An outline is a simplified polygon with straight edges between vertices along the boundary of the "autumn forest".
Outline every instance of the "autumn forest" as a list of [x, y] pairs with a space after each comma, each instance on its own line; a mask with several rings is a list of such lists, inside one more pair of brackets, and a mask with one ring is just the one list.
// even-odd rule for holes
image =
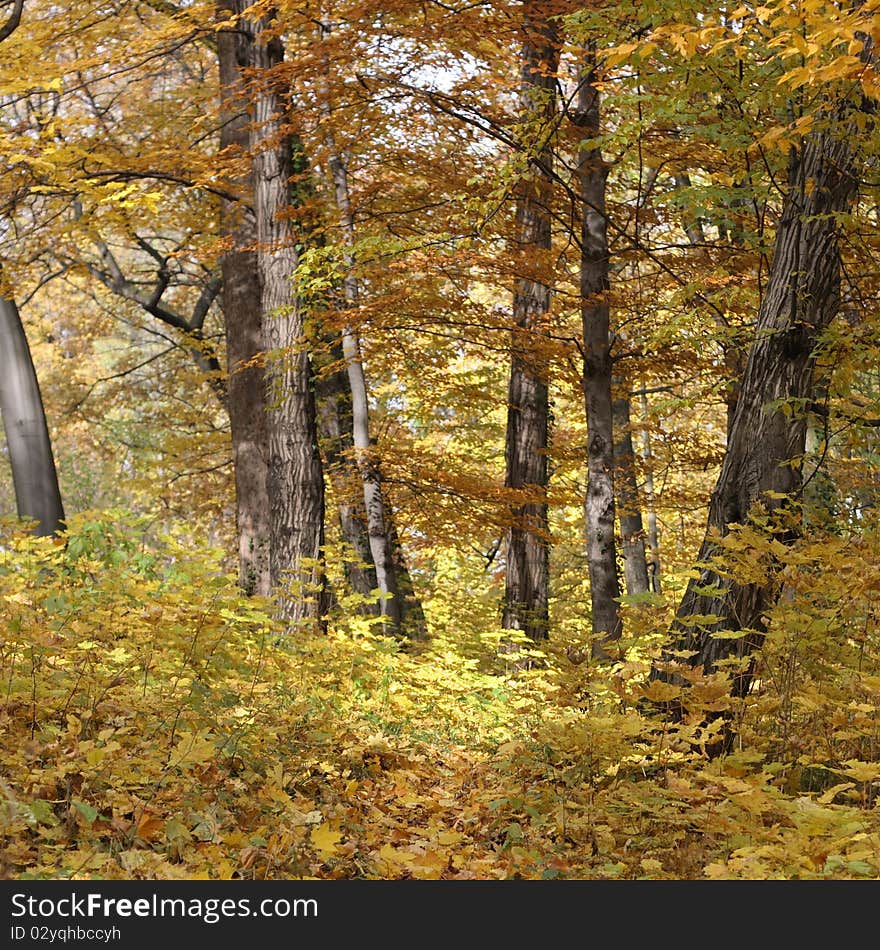
[[770, 0], [715, 7], [692, 0], [256, 0], [0, 0], [0, 878], [139, 880], [880, 879], [880, 90], [880, 0]]

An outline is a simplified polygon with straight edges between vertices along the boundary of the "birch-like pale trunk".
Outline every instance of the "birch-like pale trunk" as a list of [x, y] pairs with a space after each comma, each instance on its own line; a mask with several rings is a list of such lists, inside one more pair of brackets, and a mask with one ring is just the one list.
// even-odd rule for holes
[[[222, 232], [231, 239], [231, 247], [221, 256], [222, 300], [227, 356], [227, 404], [230, 421], [235, 490], [239, 573], [239, 584], [245, 593], [267, 596], [271, 589], [270, 548], [270, 509], [268, 489], [268, 440], [265, 383], [262, 366], [263, 340], [254, 214], [247, 207], [253, 196], [251, 175], [245, 174], [231, 184], [242, 195], [239, 202], [221, 201], [220, 224]], [[246, 49], [237, 30], [226, 29], [217, 32], [220, 91], [220, 151], [234, 150], [246, 156], [249, 148], [248, 100], [240, 68], [246, 64]], [[235, 0], [216, 0], [219, 20], [226, 20], [235, 10]]]
[[12, 299], [0, 295], [0, 405], [16, 499], [17, 513], [20, 518], [35, 521], [34, 534], [41, 536], [54, 535], [63, 529], [64, 513], [50, 437], [37, 377], [25, 331], [17, 305]]
[[[361, 473], [352, 462], [354, 448], [351, 389], [348, 374], [344, 369], [319, 375], [316, 385], [320, 441], [327, 462], [326, 473], [332, 485], [340, 520], [340, 531], [348, 549], [344, 564], [345, 575], [352, 590], [363, 598], [358, 609], [369, 615], [379, 615], [379, 602], [374, 598], [378, 586], [370, 543]], [[402, 548], [395, 529], [394, 519], [389, 517], [385, 521], [404, 617], [403, 634], [413, 638], [423, 638], [426, 631], [426, 623], [422, 606], [414, 591]], [[340, 343], [335, 343], [331, 348], [332, 363], [344, 364]]]
[[[283, 63], [284, 47], [275, 30], [274, 12], [270, 11], [259, 20], [240, 20], [246, 38], [247, 60], [253, 74], [250, 135], [263, 344], [266, 350], [266, 387], [269, 458], [268, 476], [271, 528], [270, 564], [272, 587], [277, 596], [279, 614], [290, 630], [320, 622], [324, 612], [325, 584], [323, 571], [324, 485], [318, 442], [311, 367], [302, 311], [291, 282], [299, 260], [289, 216], [292, 144], [287, 122], [285, 84], [277, 68]], [[247, 5], [235, 0], [239, 11]]]
[[[546, 496], [548, 484], [548, 424], [549, 406], [547, 361], [533, 344], [551, 304], [551, 283], [540, 275], [524, 275], [517, 279], [513, 297], [513, 334], [505, 450], [506, 473], [505, 486], [521, 492], [526, 498], [510, 510], [510, 524], [506, 538], [506, 571], [502, 628], [522, 630], [533, 641], [549, 637], [549, 528]], [[533, 256], [545, 256], [551, 247], [552, 151], [548, 138], [557, 110], [556, 88], [559, 59], [559, 39], [556, 21], [548, 19], [541, 3], [527, 0], [523, 25], [522, 72], [520, 94], [523, 122], [536, 126], [542, 139], [532, 148], [535, 153], [520, 184], [516, 204], [516, 239], [522, 260], [535, 271]]]
[[[378, 586], [369, 539], [360, 473], [351, 461], [354, 451], [351, 399], [351, 391], [347, 373], [343, 368], [317, 372], [316, 393], [319, 439], [325, 462], [325, 472], [332, 486], [342, 539], [346, 547], [343, 557], [343, 569], [348, 586], [359, 598], [358, 611], [367, 615], [378, 615], [379, 605], [374, 596]], [[334, 342], [331, 347], [330, 358], [333, 364], [344, 365], [340, 344]]]
[[[424, 632], [423, 625], [415, 621], [422, 611], [411, 612], [412, 584], [402, 560], [402, 551], [396, 558], [392, 537], [391, 514], [382, 483], [381, 468], [373, 450], [370, 432], [369, 399], [358, 330], [348, 321], [342, 327], [341, 342], [351, 396], [351, 418], [354, 459], [361, 477], [369, 546], [379, 594], [378, 604], [384, 632], [392, 635], [421, 637]], [[346, 310], [355, 313], [360, 305], [360, 285], [355, 273], [354, 246], [356, 237], [349, 185], [347, 160], [337, 149], [335, 138], [328, 123], [324, 136], [328, 151], [328, 165], [331, 175], [341, 232], [346, 245], [343, 254], [345, 272], [342, 283]], [[322, 110], [328, 120], [332, 113], [328, 83], [325, 75]], [[321, 36], [326, 37], [330, 32], [329, 24], [323, 23]], [[407, 573], [406, 584], [401, 584], [400, 572]]]
[[[348, 323], [342, 330], [341, 341], [351, 395], [351, 413], [353, 441], [356, 464], [361, 477], [368, 532], [368, 537], [379, 593], [379, 608], [385, 633], [402, 633], [403, 612], [389, 537], [387, 508], [382, 487], [379, 465], [372, 452], [369, 421], [369, 404], [359, 338], [355, 330]], [[330, 162], [343, 229], [349, 243], [354, 236], [348, 201], [347, 180], [344, 164], [335, 155]], [[342, 281], [347, 309], [355, 310], [359, 304], [358, 282], [351, 270], [354, 264], [353, 258], [346, 253], [345, 264], [348, 271]]]
[[[592, 613], [592, 654], [595, 659], [607, 658], [605, 645], [619, 638], [622, 632], [619, 605], [620, 589], [617, 568], [617, 546], [615, 532], [614, 429], [612, 389], [613, 363], [611, 353], [609, 290], [609, 249], [607, 235], [606, 200], [607, 167], [598, 148], [588, 143], [579, 150], [578, 175], [582, 213], [580, 285], [584, 348], [584, 388], [588, 437], [587, 454], [588, 479], [585, 506], [585, 524]], [[588, 50], [579, 89], [574, 120], [583, 140], [596, 140], [600, 131], [600, 96], [595, 81], [595, 56]]]

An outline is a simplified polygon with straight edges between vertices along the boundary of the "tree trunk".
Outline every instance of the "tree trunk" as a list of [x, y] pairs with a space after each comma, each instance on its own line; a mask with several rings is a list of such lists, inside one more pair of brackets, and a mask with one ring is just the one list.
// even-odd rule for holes
[[[646, 553], [645, 532], [639, 500], [639, 494], [635, 466], [635, 454], [631, 424], [631, 406], [628, 392], [617, 393], [611, 405], [616, 434], [613, 448], [614, 464], [614, 484], [620, 529], [626, 591], [629, 596], [647, 593], [650, 589]], [[627, 385], [625, 380], [616, 379], [612, 382], [619, 387]]]
[[[358, 331], [349, 321], [342, 328], [341, 343], [349, 382], [354, 460], [361, 478], [369, 545], [379, 593], [379, 612], [384, 632], [391, 635], [421, 637], [424, 632], [423, 625], [416, 622], [416, 614], [410, 617], [414, 594], [399, 545], [396, 553], [392, 541], [391, 513], [383, 489], [381, 468], [374, 453], [370, 435], [369, 400]], [[343, 255], [346, 271], [342, 282], [346, 309], [354, 313], [360, 305], [360, 286], [354, 270], [354, 252], [355, 232], [346, 161], [337, 149], [334, 135], [329, 124], [324, 134], [329, 153], [328, 160], [343, 239], [346, 245]], [[323, 65], [325, 70], [322, 111], [328, 120], [332, 114], [328, 79], [329, 65], [325, 59]], [[330, 35], [330, 24], [322, 23], [322, 39]], [[404, 583], [399, 574], [406, 575]]]
[[[812, 393], [816, 343], [840, 307], [839, 215], [851, 209], [857, 189], [854, 159], [845, 139], [814, 132], [790, 159], [789, 186], [775, 240], [775, 251], [765, 297], [762, 301], [731, 428], [725, 458], [710, 504], [707, 533], [698, 557], [703, 573], [689, 583], [678, 610], [674, 628], [678, 635], [675, 651], [691, 651], [690, 665], [712, 673], [724, 660], [739, 660], [733, 671], [732, 694], [743, 697], [751, 684], [755, 650], [762, 642], [766, 628], [766, 614], [775, 602], [777, 591], [772, 564], [762, 582], [740, 583], [710, 566], [719, 549], [713, 535], [729, 533], [732, 525], [745, 524], [758, 506], [771, 514], [785, 512], [791, 525], [777, 530], [776, 539], [784, 544], [793, 540], [794, 512], [784, 510], [802, 488], [801, 463], [805, 448], [806, 411]], [[652, 678], [677, 683], [672, 653], [666, 653], [652, 671]], [[669, 707], [675, 717], [682, 716], [687, 697]], [[715, 636], [721, 633], [740, 632], [740, 637]]]
[[[584, 387], [588, 436], [587, 456], [588, 478], [585, 517], [592, 614], [593, 658], [606, 658], [605, 645], [621, 636], [622, 631], [618, 601], [620, 590], [616, 560], [612, 383], [613, 364], [611, 354], [609, 291], [609, 257], [605, 198], [607, 169], [599, 149], [588, 145], [580, 149], [578, 171], [582, 212], [580, 287], [584, 345]], [[595, 56], [589, 51], [580, 86], [574, 121], [584, 140], [596, 139], [600, 131], [600, 111], [599, 92], [595, 84]]]
[[[361, 479], [351, 460], [354, 449], [351, 412], [351, 393], [347, 374], [343, 369], [319, 374], [316, 382], [317, 414], [320, 444], [326, 461], [326, 473], [331, 483], [339, 517], [341, 535], [346, 548], [343, 557], [343, 567], [350, 589], [362, 599], [358, 610], [368, 615], [378, 615], [379, 607], [374, 595], [378, 587], [369, 540]], [[336, 345], [331, 354], [333, 363], [341, 363], [344, 358]]]
[[[256, 238], [253, 214], [245, 207], [253, 192], [250, 176], [243, 176], [232, 184], [241, 192], [242, 200], [236, 203], [224, 200], [221, 204], [221, 232], [231, 239], [231, 246], [221, 258], [222, 300], [226, 340], [228, 376], [227, 403], [230, 421], [235, 487], [240, 587], [248, 594], [269, 595], [271, 588], [270, 557], [270, 510], [268, 490], [268, 439], [264, 376], [261, 362], [263, 347], [257, 255], [253, 248]], [[247, 100], [242, 85], [241, 67], [246, 65], [246, 50], [235, 30], [220, 30], [217, 35], [220, 82], [220, 151], [235, 150], [245, 155], [249, 147]], [[235, 0], [217, 0], [218, 18], [225, 19], [235, 11]]]
[[[304, 336], [303, 314], [290, 282], [298, 264], [298, 254], [289, 219], [292, 142], [286, 124], [285, 85], [276, 68], [283, 63], [284, 51], [280, 39], [274, 33], [274, 15], [270, 10], [261, 21], [243, 21], [255, 86], [250, 141], [252, 158], [263, 342], [267, 353], [265, 369], [269, 455], [268, 478], [271, 524], [270, 570], [273, 590], [277, 593], [279, 613], [291, 629], [320, 621], [324, 610], [325, 586], [322, 563], [324, 504], [323, 476], [317, 441], [316, 415], [310, 359]], [[246, 4], [236, 0], [238, 10]]]
[[542, 118], [540, 139], [535, 146], [524, 145], [535, 154], [520, 185], [516, 209], [518, 257], [532, 273], [518, 278], [513, 297], [514, 330], [508, 396], [508, 411], [505, 450], [506, 487], [520, 491], [526, 499], [511, 510], [511, 524], [506, 537], [506, 575], [502, 627], [521, 630], [534, 641], [549, 637], [549, 529], [546, 496], [548, 480], [548, 365], [533, 341], [550, 306], [550, 287], [532, 258], [545, 256], [551, 245], [552, 151], [547, 140], [556, 109], [556, 77], [559, 61], [559, 40], [556, 23], [540, 13], [541, 3], [527, 2], [523, 28], [521, 103], [525, 119]]
[[654, 594], [662, 593], [659, 530], [659, 526], [656, 512], [653, 473], [654, 459], [648, 422], [648, 407], [647, 394], [643, 387], [640, 399], [641, 415], [646, 427], [642, 430], [642, 454], [645, 482], [644, 487], [647, 512], [647, 534], [649, 587]]
[[[366, 614], [379, 615], [379, 602], [374, 598], [378, 586], [369, 538], [361, 474], [352, 463], [354, 447], [350, 386], [347, 371], [339, 370], [319, 377], [317, 385], [319, 429], [322, 449], [327, 462], [326, 471], [332, 483], [340, 519], [340, 529], [348, 554], [344, 562], [346, 578], [353, 591], [363, 599], [360, 608]], [[393, 518], [387, 518], [388, 545], [394, 562], [400, 597], [406, 612], [404, 633], [416, 639], [424, 638], [426, 625], [422, 606], [414, 591], [413, 585], [396, 532]], [[337, 344], [332, 353], [333, 363], [342, 363], [343, 357]]]
[[27, 339], [18, 308], [13, 300], [0, 296], [0, 406], [14, 485], [18, 517], [35, 521], [34, 534], [41, 536], [55, 535], [63, 529], [64, 514], [52, 448], [37, 378]]

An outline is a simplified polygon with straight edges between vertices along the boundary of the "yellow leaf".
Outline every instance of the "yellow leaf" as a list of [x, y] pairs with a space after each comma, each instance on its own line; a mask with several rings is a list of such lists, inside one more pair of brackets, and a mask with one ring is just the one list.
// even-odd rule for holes
[[655, 680], [641, 690], [642, 695], [647, 699], [654, 702], [665, 702], [681, 695], [681, 687], [676, 685]]
[[337, 851], [342, 838], [342, 833], [329, 822], [326, 822], [311, 833], [311, 844], [324, 860], [331, 858]]
[[208, 761], [215, 756], [216, 748], [214, 741], [205, 731], [196, 734], [190, 733], [183, 733], [180, 738], [170, 759], [169, 766], [191, 766], [201, 764]]
[[844, 774], [858, 782], [865, 782], [877, 780], [880, 776], [880, 763], [870, 763], [852, 759], [843, 763], [846, 767]]
[[445, 846], [449, 846], [457, 844], [462, 840], [463, 835], [461, 833], [450, 830], [449, 831], [441, 832], [436, 839], [438, 843]]
[[828, 804], [832, 803], [837, 794], [848, 789], [855, 787], [853, 782], [848, 782], [835, 785], [829, 789], [816, 800], [821, 804]]

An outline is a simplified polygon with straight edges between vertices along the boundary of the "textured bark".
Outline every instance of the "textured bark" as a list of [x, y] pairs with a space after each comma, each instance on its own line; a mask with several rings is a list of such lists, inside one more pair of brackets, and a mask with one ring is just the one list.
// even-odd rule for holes
[[13, 300], [0, 297], [0, 406], [14, 485], [18, 517], [35, 521], [34, 534], [44, 536], [56, 534], [63, 528], [64, 514], [52, 448], [38, 382], [27, 339], [18, 308]]
[[[578, 173], [582, 211], [580, 283], [584, 349], [584, 388], [588, 437], [587, 457], [588, 481], [585, 509], [585, 522], [592, 611], [593, 656], [598, 659], [606, 657], [604, 645], [619, 638], [622, 632], [618, 601], [620, 590], [616, 560], [612, 385], [613, 364], [611, 354], [609, 291], [609, 254], [605, 200], [607, 169], [598, 148], [582, 147], [579, 154]], [[574, 121], [583, 139], [596, 139], [600, 130], [600, 102], [594, 74], [594, 57], [589, 52], [581, 82]]]
[[[857, 182], [852, 154], [845, 140], [817, 133], [809, 137], [790, 163], [788, 192], [776, 236], [774, 256], [765, 297], [761, 304], [722, 467], [710, 503], [707, 534], [697, 560], [706, 565], [718, 551], [712, 532], [727, 533], [732, 525], [746, 523], [757, 504], [771, 513], [781, 508], [802, 489], [801, 460], [805, 449], [806, 411], [812, 392], [816, 342], [840, 308], [839, 214], [852, 208]], [[674, 628], [678, 633], [675, 650], [692, 651], [691, 665], [712, 673], [724, 659], [739, 659], [732, 685], [733, 695], [743, 696], [751, 684], [755, 649], [763, 642], [767, 614], [778, 593], [772, 567], [764, 583], [740, 583], [706, 566], [700, 578], [691, 580], [680, 604]], [[652, 671], [652, 678], [678, 682], [671, 663], [672, 654], [666, 654]], [[713, 635], [723, 631], [743, 632], [739, 638], [720, 638]], [[791, 529], [779, 533], [777, 539], [783, 543], [791, 541]], [[673, 715], [682, 715], [682, 703], [671, 708]]]
[[[270, 510], [268, 490], [268, 439], [264, 377], [261, 356], [264, 350], [262, 331], [257, 255], [253, 248], [256, 237], [253, 213], [245, 206], [253, 191], [249, 175], [231, 184], [242, 194], [242, 201], [235, 203], [224, 200], [221, 205], [221, 231], [230, 239], [231, 247], [221, 258], [222, 300], [226, 341], [228, 378], [227, 403], [230, 421], [235, 487], [239, 574], [240, 585], [247, 594], [268, 595], [271, 589], [270, 554]], [[246, 62], [247, 52], [234, 30], [221, 30], [217, 36], [220, 88], [220, 150], [235, 150], [247, 155], [249, 145], [249, 121], [241, 68]], [[234, 0], [217, 0], [218, 17], [225, 19], [236, 7]]]
[[322, 564], [324, 509], [323, 475], [317, 440], [316, 415], [310, 359], [304, 336], [303, 314], [290, 283], [299, 259], [289, 219], [292, 142], [286, 124], [285, 84], [277, 72], [285, 54], [280, 39], [269, 31], [275, 18], [269, 11], [261, 21], [241, 21], [247, 37], [248, 62], [253, 71], [252, 120], [250, 130], [263, 341], [267, 354], [265, 367], [269, 456], [268, 485], [270, 508], [270, 566], [272, 586], [278, 598], [279, 613], [291, 629], [321, 621], [325, 605], [325, 586]]
[[[626, 591], [629, 596], [647, 593], [650, 589], [646, 552], [645, 533], [641, 510], [635, 466], [635, 454], [631, 424], [631, 406], [628, 393], [619, 391], [613, 402], [612, 407], [615, 436], [613, 449], [614, 463], [614, 482], [623, 556]], [[612, 385], [623, 386], [625, 381], [614, 380]]]
[[[550, 282], [531, 275], [517, 279], [513, 300], [513, 316], [516, 327], [513, 334], [505, 450], [506, 470], [505, 486], [523, 492], [527, 499], [511, 511], [511, 524], [506, 537], [506, 574], [502, 627], [521, 630], [534, 641], [549, 637], [549, 533], [546, 494], [548, 482], [548, 393], [546, 361], [531, 344], [550, 306]], [[547, 19], [541, 3], [527, 1], [523, 27], [521, 106], [524, 118], [548, 126], [556, 112], [556, 76], [559, 60], [559, 40], [555, 21]], [[516, 212], [518, 249], [534, 271], [534, 263], [527, 255], [549, 251], [551, 244], [552, 152], [547, 143], [540, 143], [518, 190]]]
[[[840, 503], [841, 499], [834, 479], [825, 464], [832, 435], [826, 415], [817, 414], [811, 411], [806, 428], [804, 462], [805, 478], [802, 494], [802, 504], [804, 528], [817, 527], [825, 531], [839, 530]], [[828, 405], [831, 375], [826, 369], [813, 387], [811, 408]]]

